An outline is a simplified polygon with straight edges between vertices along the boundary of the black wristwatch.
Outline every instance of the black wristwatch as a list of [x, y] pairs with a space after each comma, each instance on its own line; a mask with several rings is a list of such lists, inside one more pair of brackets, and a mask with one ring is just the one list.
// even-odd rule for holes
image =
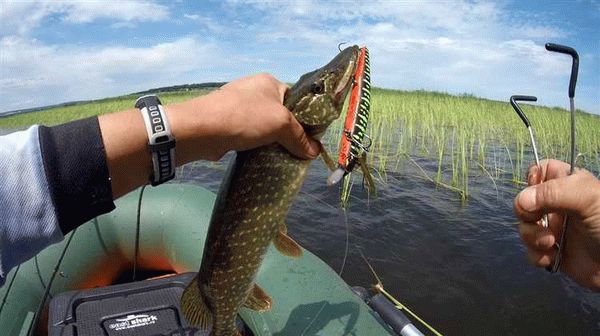
[[156, 186], [172, 179], [175, 177], [175, 146], [176, 142], [174, 136], [172, 135], [170, 126], [164, 110], [159, 99], [156, 95], [148, 95], [138, 98], [135, 104], [136, 108], [140, 109], [146, 126], [149, 140], [149, 148], [152, 156], [153, 172], [149, 179], [152, 186]]

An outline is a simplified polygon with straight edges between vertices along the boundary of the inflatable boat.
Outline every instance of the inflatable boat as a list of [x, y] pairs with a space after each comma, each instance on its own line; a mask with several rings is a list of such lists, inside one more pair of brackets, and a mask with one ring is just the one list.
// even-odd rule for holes
[[[8, 274], [6, 283], [0, 290], [0, 335], [206, 335], [188, 325], [178, 312], [179, 297], [188, 282], [199, 268], [207, 230], [216, 194], [198, 186], [183, 184], [167, 184], [154, 188], [141, 188], [116, 201], [117, 208], [112, 212], [93, 219], [65, 237], [61, 243], [50, 246], [34, 258], [14, 269]], [[244, 308], [239, 312], [240, 322], [248, 335], [396, 335], [391, 326], [360, 297], [327, 264], [305, 249], [303, 257], [295, 259], [283, 256], [271, 247], [260, 269], [256, 280], [273, 298], [274, 302], [271, 310], [262, 314]]]

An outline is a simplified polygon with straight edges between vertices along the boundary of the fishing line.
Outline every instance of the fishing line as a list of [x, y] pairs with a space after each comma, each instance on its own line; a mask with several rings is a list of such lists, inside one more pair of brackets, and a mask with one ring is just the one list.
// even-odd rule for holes
[[398, 300], [392, 295], [386, 291], [381, 280], [367, 259], [362, 252], [360, 248], [358, 250], [362, 258], [365, 262], [373, 275], [377, 281], [377, 285], [373, 286], [373, 290], [382, 294], [390, 301], [391, 301], [398, 310], [403, 310], [410, 314], [414, 318], [418, 321], [424, 326], [437, 336], [442, 336], [442, 334], [435, 329], [429, 324], [412, 311], [405, 305]]
[[141, 216], [141, 209], [143, 194], [147, 184], [142, 186], [140, 192], [138, 200], [136, 218], [136, 231], [134, 249], [133, 272], [132, 281], [136, 281], [137, 263], [139, 252], [139, 243]]
[[[38, 277], [43, 288], [46, 289], [46, 284], [42, 276], [42, 273], [39, 266], [38, 260], [38, 256], [36, 255], [34, 258], [35, 267], [37, 272]], [[52, 296], [50, 293], [50, 298], [52, 298]]]
[[[35, 314], [34, 319], [30, 327], [37, 325], [41, 313], [47, 299], [54, 280], [56, 275], [63, 260], [66, 254], [66, 252], [71, 242], [77, 231], [77, 229], [74, 229], [71, 234], [66, 243], [56, 264], [51, 277], [44, 293], [44, 295], [37, 309]], [[33, 328], [28, 331], [28, 336], [32, 336]]]
[[[338, 275], [341, 277], [343, 273], [349, 252], [350, 229], [349, 226], [347, 213], [346, 209], [342, 209], [342, 213], [344, 217], [344, 221], [346, 230], [345, 251], [344, 254]], [[317, 312], [311, 320], [311, 321], [307, 326], [301, 333], [302, 336], [307, 332], [315, 322], [324, 309], [327, 304], [328, 303], [324, 303]], [[337, 208], [326, 202], [318, 198], [313, 195], [306, 193], [306, 195], [328, 206], [328, 207], [337, 209]]]
[[376, 279], [377, 280], [377, 284], [382, 284], [382, 282], [381, 280], [367, 259], [364, 255], [362, 251], [363, 250], [359, 248], [358, 250], [362, 258], [365, 262], [373, 275]]
[[310, 329], [310, 328], [317, 319], [320, 314], [323, 310], [327, 304], [328, 303], [323, 303], [321, 307], [312, 320], [306, 328], [302, 331], [301, 336], [304, 336], [307, 330]]
[[[369, 141], [369, 145], [365, 147], [362, 142], [365, 136], [366, 124], [370, 107], [370, 71], [367, 47], [362, 47], [358, 56], [357, 67], [354, 74], [354, 83], [352, 89], [352, 93], [344, 126], [345, 133], [341, 136], [340, 149], [338, 157], [338, 168], [333, 171], [327, 180], [329, 186], [334, 185], [343, 180], [340, 202], [345, 226], [346, 234], [344, 254], [338, 274], [340, 279], [344, 271], [349, 251], [350, 230], [347, 211], [347, 202], [349, 198], [353, 182], [350, 173], [359, 160], [357, 158], [361, 149], [366, 152], [371, 143], [370, 138], [366, 137]], [[312, 326], [327, 304], [323, 304], [306, 328], [303, 330], [302, 335]], [[342, 51], [341, 47], [345, 42], [338, 44], [338, 51]]]
[[350, 230], [348, 220], [347, 210], [346, 209], [342, 209], [342, 213], [343, 213], [346, 232], [345, 251], [341, 266], [338, 275], [341, 277], [343, 273], [347, 259], [349, 252], [349, 248]]
[[[347, 213], [343, 208], [342, 213], [344, 217], [344, 221], [346, 234], [345, 245], [345, 250], [341, 265], [338, 274], [341, 278], [342, 273], [343, 273], [349, 252], [350, 229], [349, 224]], [[307, 197], [311, 198], [316, 201], [328, 207], [328, 208], [338, 210], [338, 208], [315, 196], [306, 192], [301, 191], [300, 194]]]

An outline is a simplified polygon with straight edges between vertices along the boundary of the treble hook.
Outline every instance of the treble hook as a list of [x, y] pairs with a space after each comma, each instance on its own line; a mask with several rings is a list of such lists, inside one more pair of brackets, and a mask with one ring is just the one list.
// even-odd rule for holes
[[[368, 152], [372, 144], [372, 140], [369, 135], [365, 134], [364, 135], [364, 139], [365, 138], [369, 140], [368, 145], [364, 145], [364, 144], [363, 142], [363, 148], [364, 146], [365, 151], [367, 151]], [[364, 143], [364, 140], [363, 138], [363, 140]]]
[[345, 44], [347, 44], [347, 42], [341, 42], [343, 43], [339, 43], [338, 46], [338, 50], [341, 52], [342, 51], [341, 46]]
[[370, 137], [366, 134], [364, 134], [364, 138], [368, 140], [368, 144], [362, 143], [357, 140], [352, 136], [351, 132], [345, 131], [344, 131], [346, 138], [355, 146], [361, 149], [365, 152], [369, 152], [369, 150], [372, 144], [372, 141]]

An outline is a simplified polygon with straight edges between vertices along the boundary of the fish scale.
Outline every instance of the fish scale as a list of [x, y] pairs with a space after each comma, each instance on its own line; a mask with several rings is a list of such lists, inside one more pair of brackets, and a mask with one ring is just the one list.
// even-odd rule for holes
[[[269, 310], [273, 300], [254, 281], [270, 243], [274, 242], [277, 249], [285, 255], [299, 257], [302, 253], [301, 248], [286, 235], [285, 217], [305, 178], [310, 162], [295, 157], [279, 144], [273, 144], [237, 153], [225, 176], [217, 197], [208, 232], [200, 270], [197, 275], [184, 291], [181, 302], [182, 312], [190, 324], [206, 328], [212, 326], [211, 336], [239, 335], [234, 325], [237, 313], [242, 306], [261, 311]], [[339, 116], [352, 79], [359, 47], [353, 46], [343, 51], [324, 67], [302, 76], [296, 85], [287, 91], [284, 104], [304, 127], [308, 135], [318, 138], [325, 132], [327, 126]]]
[[[208, 251], [219, 251], [215, 253], [207, 253], [198, 276], [205, 282], [216, 286], [208, 287], [204, 295], [216, 299], [212, 311], [215, 316], [223, 316], [215, 326], [213, 333], [217, 335], [225, 335], [224, 330], [228, 330], [235, 322], [235, 312], [244, 304], [250, 288], [239, 284], [251, 284], [256, 275], [266, 251], [284, 219], [293, 200], [299, 191], [310, 161], [293, 158], [282, 146], [273, 145], [255, 150], [238, 153], [230, 174], [232, 179], [227, 183], [240, 187], [231, 189], [226, 193], [220, 193], [226, 198], [223, 211], [215, 214], [215, 223], [222, 224], [212, 226], [208, 236], [214, 238], [207, 241]], [[268, 181], [278, 182], [274, 179], [286, 180], [285, 185], [277, 185]], [[258, 197], [262, 202], [255, 202]]]

